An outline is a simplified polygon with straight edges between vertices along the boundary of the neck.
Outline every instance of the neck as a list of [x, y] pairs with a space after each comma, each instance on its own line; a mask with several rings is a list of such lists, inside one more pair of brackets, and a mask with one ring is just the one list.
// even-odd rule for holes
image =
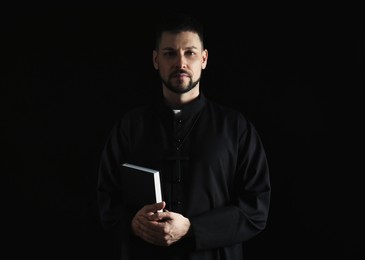
[[186, 93], [178, 94], [180, 93], [175, 93], [171, 91], [166, 88], [163, 88], [163, 94], [166, 104], [170, 107], [174, 109], [179, 109], [184, 105], [189, 103], [198, 98], [199, 94], [200, 94], [199, 89], [200, 88], [196, 87], [190, 91]]

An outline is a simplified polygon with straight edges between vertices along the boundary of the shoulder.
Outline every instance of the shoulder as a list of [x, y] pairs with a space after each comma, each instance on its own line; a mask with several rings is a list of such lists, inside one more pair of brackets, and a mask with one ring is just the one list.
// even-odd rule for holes
[[150, 118], [151, 116], [152, 111], [150, 103], [145, 105], [130, 108], [125, 110], [121, 112], [120, 116], [116, 119], [116, 121], [114, 125], [115, 128], [119, 129], [123, 128], [124, 129], [131, 127], [132, 125], [137, 126], [144, 121], [143, 118]]
[[210, 100], [207, 99], [207, 108], [208, 112], [212, 113], [215, 117], [220, 117], [222, 120], [231, 122], [235, 122], [241, 125], [242, 126], [246, 126], [250, 123], [246, 116], [240, 111], [238, 109], [231, 107], [227, 105], [221, 104], [214, 101]]
[[154, 106], [150, 104], [146, 104], [144, 105], [143, 105], [131, 108], [127, 110], [122, 114], [121, 119], [122, 120], [129, 120], [138, 119], [142, 116], [147, 116], [147, 115], [152, 113], [152, 111], [155, 111]]
[[148, 104], [140, 106], [131, 108], [124, 113], [122, 118], [134, 117], [134, 116], [138, 115], [142, 115], [148, 111], [150, 111], [150, 105]]

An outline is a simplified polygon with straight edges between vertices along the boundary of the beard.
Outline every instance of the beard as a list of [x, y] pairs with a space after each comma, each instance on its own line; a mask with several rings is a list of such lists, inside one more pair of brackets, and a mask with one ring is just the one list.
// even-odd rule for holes
[[[178, 94], [183, 94], [188, 92], [197, 86], [200, 80], [200, 78], [195, 81], [193, 81], [191, 76], [189, 76], [189, 81], [187, 85], [184, 85], [183, 82], [178, 81], [180, 82], [174, 83], [172, 80], [170, 76], [167, 81], [162, 78], [160, 74], [160, 78], [162, 82], [166, 87], [168, 89], [172, 92]], [[186, 73], [185, 71], [184, 73]]]

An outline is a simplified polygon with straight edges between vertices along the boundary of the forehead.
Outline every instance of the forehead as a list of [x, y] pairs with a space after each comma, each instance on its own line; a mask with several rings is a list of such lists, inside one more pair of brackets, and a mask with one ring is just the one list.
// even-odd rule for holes
[[163, 32], [161, 37], [160, 48], [160, 49], [173, 48], [171, 49], [188, 48], [195, 48], [200, 50], [202, 49], [202, 45], [198, 34], [193, 32], [187, 31], [175, 33], [169, 32]]

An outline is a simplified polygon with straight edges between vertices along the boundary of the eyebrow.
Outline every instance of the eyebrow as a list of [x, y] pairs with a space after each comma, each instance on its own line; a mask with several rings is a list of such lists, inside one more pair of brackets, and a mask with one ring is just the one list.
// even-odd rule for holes
[[[176, 49], [171, 47], [166, 47], [161, 49], [163, 51], [176, 51]], [[189, 46], [191, 47], [187, 47], [182, 50], [193, 50], [191, 49], [195, 50], [198, 50], [198, 48], [194, 46]]]

